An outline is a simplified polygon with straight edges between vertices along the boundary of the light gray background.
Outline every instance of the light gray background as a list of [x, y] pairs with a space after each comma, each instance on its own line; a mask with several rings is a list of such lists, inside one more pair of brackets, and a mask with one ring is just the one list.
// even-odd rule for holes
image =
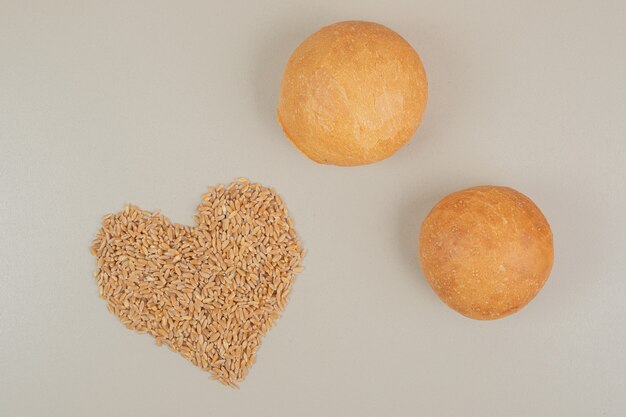
[[[0, 416], [7, 416], [521, 416], [623, 416], [626, 408], [626, 29], [626, 7], [623, 1], [576, 2], [570, 1], [324, 1], [302, 2], [0, 1]], [[288, 205], [308, 253], [284, 316], [264, 340], [255, 366], [238, 391], [223, 387], [179, 356], [124, 328], [99, 299], [92, 273], [96, 263], [87, 250], [103, 215], [131, 202], [149, 210], [160, 208], [174, 221], [188, 224], [205, 188], [242, 176], [276, 187]], [[430, 97], [423, 123], [411, 143], [390, 159], [371, 166], [345, 168], [317, 165], [299, 154], [282, 135], [274, 116], [280, 78], [289, 53], [309, 34], [325, 24], [348, 19], [374, 20], [389, 26], [406, 38], [420, 53], [429, 77]], [[432, 205], [451, 191], [480, 184], [507, 184], [527, 194], [540, 206], [554, 229], [556, 257], [552, 275], [540, 295], [522, 312], [496, 322], [471, 321], [446, 308], [428, 287], [417, 265], [416, 248], [419, 225]]]

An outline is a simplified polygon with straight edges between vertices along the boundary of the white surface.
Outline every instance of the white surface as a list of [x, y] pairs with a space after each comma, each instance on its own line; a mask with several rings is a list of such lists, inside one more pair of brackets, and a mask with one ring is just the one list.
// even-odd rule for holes
[[[341, 1], [289, 2], [3, 1], [0, 8], [0, 416], [423, 416], [622, 416], [626, 407], [626, 307], [626, 7], [624, 1], [561, 2]], [[206, 187], [242, 176], [274, 186], [287, 203], [309, 253], [284, 316], [263, 341], [256, 364], [238, 392], [221, 386], [181, 357], [124, 328], [99, 299], [92, 273], [96, 264], [87, 250], [103, 215], [131, 202], [147, 209], [161, 208], [173, 221], [191, 223], [195, 207]], [[394, 157], [376, 165], [347, 169], [313, 164], [298, 153], [282, 135], [274, 117], [280, 76], [290, 52], [309, 34], [327, 23], [350, 19], [376, 20], [396, 30], [419, 51], [429, 76], [430, 98], [424, 121], [413, 140]], [[497, 322], [477, 322], [462, 317], [443, 305], [426, 284], [416, 261], [418, 227], [429, 208], [448, 192], [479, 184], [508, 184], [532, 197], [548, 218], [554, 231], [556, 257], [552, 275], [540, 295], [522, 312]]]

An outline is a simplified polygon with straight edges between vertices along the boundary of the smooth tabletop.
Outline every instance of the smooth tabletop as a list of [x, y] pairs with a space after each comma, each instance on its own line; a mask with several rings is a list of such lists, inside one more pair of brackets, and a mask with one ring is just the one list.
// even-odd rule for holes
[[[626, 27], [626, 4], [622, 1], [307, 1], [0, 1], [0, 416], [221, 416], [371, 416], [556, 417], [623, 416], [626, 409]], [[283, 317], [264, 339], [255, 364], [238, 391], [226, 387], [149, 337], [126, 330], [98, 296], [89, 247], [104, 215], [132, 203], [149, 210], [159, 209], [173, 221], [192, 225], [194, 211], [207, 187], [245, 177], [276, 188], [289, 209], [307, 253]], [[304, 38], [328, 23], [358, 19], [386, 24], [410, 42], [422, 57], [429, 81], [429, 100], [423, 122], [411, 142], [392, 157], [374, 165], [349, 168], [319, 165], [305, 158], [284, 138], [275, 117], [280, 78], [290, 53]], [[417, 264], [417, 238], [422, 220], [436, 202], [451, 191], [482, 184], [508, 185], [530, 196], [546, 215], [554, 233], [555, 261], [550, 279], [534, 301], [517, 314], [494, 322], [470, 321], [445, 306], [430, 289]]]

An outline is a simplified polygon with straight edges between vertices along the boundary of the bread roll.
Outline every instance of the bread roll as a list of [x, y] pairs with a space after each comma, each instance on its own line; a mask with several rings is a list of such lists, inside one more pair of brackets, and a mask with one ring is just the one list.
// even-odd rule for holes
[[333, 24], [323, 28], [309, 37], [294, 51], [287, 64], [282, 80], [277, 113], [278, 120], [285, 134], [299, 150], [317, 163], [346, 166], [361, 165], [375, 162], [391, 156], [410, 139], [420, 123], [427, 102], [427, 80], [420, 58], [411, 45], [395, 32], [379, 24], [359, 21], [350, 21]]
[[438, 202], [423, 222], [419, 239], [419, 260], [425, 276], [436, 294], [449, 306], [461, 314], [474, 319], [487, 320], [502, 318], [519, 310], [531, 301], [541, 289], [549, 276], [553, 262], [553, 236], [548, 222], [537, 206], [526, 196], [510, 188], [494, 186], [481, 186], [452, 193]]

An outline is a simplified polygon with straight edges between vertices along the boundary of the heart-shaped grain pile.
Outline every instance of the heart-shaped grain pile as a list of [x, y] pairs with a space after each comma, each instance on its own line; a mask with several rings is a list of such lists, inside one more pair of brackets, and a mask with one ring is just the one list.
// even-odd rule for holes
[[291, 220], [281, 199], [272, 189], [240, 179], [225, 187], [210, 188], [204, 196], [195, 216], [197, 227], [174, 224], [158, 212], [148, 212], [129, 205], [124, 211], [106, 216], [91, 249], [97, 260], [96, 274], [100, 297], [108, 301], [108, 307], [128, 328], [153, 335], [159, 345], [164, 343], [199, 367], [212, 373], [214, 378], [229, 386], [244, 378], [253, 363], [262, 337], [284, 309], [296, 273], [302, 269], [300, 262], [304, 254]]

